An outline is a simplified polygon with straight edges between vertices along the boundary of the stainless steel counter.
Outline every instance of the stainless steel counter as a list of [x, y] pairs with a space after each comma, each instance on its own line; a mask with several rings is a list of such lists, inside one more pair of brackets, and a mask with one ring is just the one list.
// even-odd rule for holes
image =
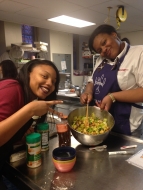
[[120, 189], [129, 190], [139, 190], [143, 189], [143, 170], [131, 165], [126, 161], [131, 155], [108, 155], [108, 151], [120, 150], [120, 146], [127, 145], [138, 144], [137, 148], [135, 149], [135, 153], [143, 148], [143, 140], [138, 139], [114, 133], [110, 133], [110, 134], [103, 144], [107, 144], [107, 150], [102, 152], [98, 152], [94, 150], [89, 150], [89, 147], [86, 147], [80, 144], [72, 137], [72, 147], [76, 147], [77, 159], [76, 163], [74, 167], [70, 172], [66, 173], [61, 173], [56, 170], [52, 162], [52, 150], [58, 146], [58, 137], [52, 138], [49, 143], [50, 147], [49, 151], [42, 153], [42, 164], [40, 167], [33, 169], [27, 167], [24, 159], [16, 162], [12, 164], [6, 162], [4, 172], [7, 177], [14, 181], [13, 182], [20, 186], [20, 190], [26, 190], [30, 189], [39, 190], [92, 190], [122, 190]]

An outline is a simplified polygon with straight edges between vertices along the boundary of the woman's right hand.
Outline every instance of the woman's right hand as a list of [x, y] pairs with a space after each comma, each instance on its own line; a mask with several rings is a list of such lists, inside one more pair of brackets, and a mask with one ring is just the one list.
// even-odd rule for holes
[[83, 93], [82, 93], [80, 97], [80, 101], [82, 104], [86, 104], [90, 102], [93, 98], [93, 95], [90, 93], [85, 92]]
[[32, 110], [33, 117], [34, 115], [37, 116], [41, 116], [47, 113], [48, 111], [59, 116], [60, 117], [62, 117], [63, 114], [59, 112], [58, 112], [51, 108], [52, 105], [60, 104], [64, 102], [60, 100], [54, 100], [52, 101], [34, 101], [29, 103]]

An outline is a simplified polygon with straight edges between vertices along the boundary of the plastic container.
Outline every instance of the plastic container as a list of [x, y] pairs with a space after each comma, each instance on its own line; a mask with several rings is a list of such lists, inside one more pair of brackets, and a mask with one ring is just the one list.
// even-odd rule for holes
[[56, 124], [56, 127], [58, 135], [59, 143], [59, 147], [66, 146], [71, 146], [71, 137], [70, 130], [67, 123], [67, 120], [62, 120], [61, 122]]
[[32, 134], [28, 134], [26, 137], [26, 154], [27, 166], [31, 168], [35, 168], [41, 165], [41, 134], [37, 133], [30, 133]]
[[49, 149], [49, 124], [47, 123], [40, 123], [38, 124], [37, 125], [37, 132], [41, 134], [41, 151], [45, 151]]

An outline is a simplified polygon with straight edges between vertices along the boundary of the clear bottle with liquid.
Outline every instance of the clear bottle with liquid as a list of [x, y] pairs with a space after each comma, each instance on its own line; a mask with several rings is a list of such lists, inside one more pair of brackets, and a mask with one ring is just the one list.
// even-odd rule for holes
[[65, 89], [70, 89], [71, 83], [69, 79], [68, 78], [65, 82]]

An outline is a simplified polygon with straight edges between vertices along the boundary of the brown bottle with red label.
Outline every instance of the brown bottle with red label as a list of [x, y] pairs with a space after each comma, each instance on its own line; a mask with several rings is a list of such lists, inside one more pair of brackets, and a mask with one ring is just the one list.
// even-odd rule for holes
[[71, 138], [70, 129], [69, 128], [66, 120], [62, 120], [61, 122], [56, 124], [57, 131], [58, 133], [59, 143], [59, 147], [66, 146], [71, 146]]

